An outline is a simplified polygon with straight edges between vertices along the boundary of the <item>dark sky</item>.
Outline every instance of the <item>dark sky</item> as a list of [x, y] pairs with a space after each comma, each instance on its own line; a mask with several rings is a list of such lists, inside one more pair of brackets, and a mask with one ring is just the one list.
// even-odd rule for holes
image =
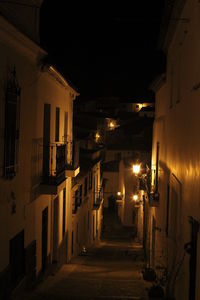
[[128, 2], [117, 1], [111, 6], [111, 2], [93, 1], [93, 5], [86, 5], [87, 2], [81, 5], [81, 1], [72, 1], [71, 4], [67, 1], [58, 1], [44, 0], [41, 12], [41, 44], [43, 48], [47, 50], [51, 58], [63, 75], [67, 76], [78, 89], [82, 96], [110, 96], [133, 97], [143, 97], [147, 92], [149, 84], [155, 76], [161, 69], [162, 56], [160, 52], [157, 48], [157, 43], [159, 34], [161, 17], [164, 5], [164, 0], [142, 1], [132, 1]]

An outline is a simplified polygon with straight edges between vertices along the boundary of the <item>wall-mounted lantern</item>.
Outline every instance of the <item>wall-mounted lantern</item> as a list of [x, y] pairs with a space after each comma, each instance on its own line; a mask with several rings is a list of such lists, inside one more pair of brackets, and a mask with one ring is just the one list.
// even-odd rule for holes
[[136, 175], [140, 173], [140, 164], [134, 164], [132, 167], [133, 173]]

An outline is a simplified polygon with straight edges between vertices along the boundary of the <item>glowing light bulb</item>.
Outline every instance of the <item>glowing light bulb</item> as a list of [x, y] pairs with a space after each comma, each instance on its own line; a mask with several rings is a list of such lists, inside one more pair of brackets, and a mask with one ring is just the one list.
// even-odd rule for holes
[[133, 172], [134, 174], [138, 174], [140, 171], [140, 165], [139, 164], [135, 164], [134, 166], [133, 164]]
[[100, 138], [100, 136], [98, 132], [97, 132], [95, 136], [96, 143]]
[[133, 200], [136, 202], [138, 199], [138, 195], [134, 194], [136, 195], [133, 195]]

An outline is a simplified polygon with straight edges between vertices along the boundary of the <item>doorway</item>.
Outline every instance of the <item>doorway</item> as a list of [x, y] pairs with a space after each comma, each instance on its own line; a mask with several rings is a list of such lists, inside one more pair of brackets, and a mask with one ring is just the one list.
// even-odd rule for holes
[[200, 224], [196, 220], [191, 217], [190, 216], [191, 234], [191, 247], [189, 265], [189, 300], [196, 300], [196, 277], [197, 267], [196, 269], [197, 261], [197, 245], [199, 228]]
[[49, 147], [50, 141], [50, 118], [51, 108], [50, 104], [45, 103], [44, 106], [44, 115], [43, 132], [43, 176], [46, 181], [49, 176], [49, 161], [50, 151]]
[[53, 262], [57, 262], [58, 256], [57, 258], [58, 254], [58, 221], [59, 205], [59, 200], [57, 196], [54, 201], [54, 208], [53, 225]]
[[155, 217], [153, 217], [152, 222], [152, 238], [151, 253], [151, 266], [154, 267], [155, 261], [155, 248], [156, 232], [156, 221]]
[[11, 277], [11, 288], [15, 288], [17, 286], [24, 276], [25, 272], [25, 260], [24, 241], [24, 230], [21, 231], [21, 232], [17, 234], [14, 238], [10, 240], [10, 244], [9, 246], [10, 252], [9, 250], [10, 257]]
[[48, 236], [48, 207], [46, 207], [42, 212], [42, 270], [43, 272], [46, 268], [47, 264], [47, 252]]
[[112, 195], [108, 197], [108, 208], [109, 212], [114, 213], [116, 211], [115, 206], [116, 200], [114, 196]]

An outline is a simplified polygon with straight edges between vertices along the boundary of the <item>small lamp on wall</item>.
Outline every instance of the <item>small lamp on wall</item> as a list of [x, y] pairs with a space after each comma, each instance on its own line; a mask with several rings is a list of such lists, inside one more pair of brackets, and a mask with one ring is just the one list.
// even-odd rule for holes
[[134, 194], [133, 197], [134, 202], [138, 202], [138, 195], [136, 194]]
[[132, 167], [133, 173], [136, 175], [140, 173], [140, 164], [134, 164]]

